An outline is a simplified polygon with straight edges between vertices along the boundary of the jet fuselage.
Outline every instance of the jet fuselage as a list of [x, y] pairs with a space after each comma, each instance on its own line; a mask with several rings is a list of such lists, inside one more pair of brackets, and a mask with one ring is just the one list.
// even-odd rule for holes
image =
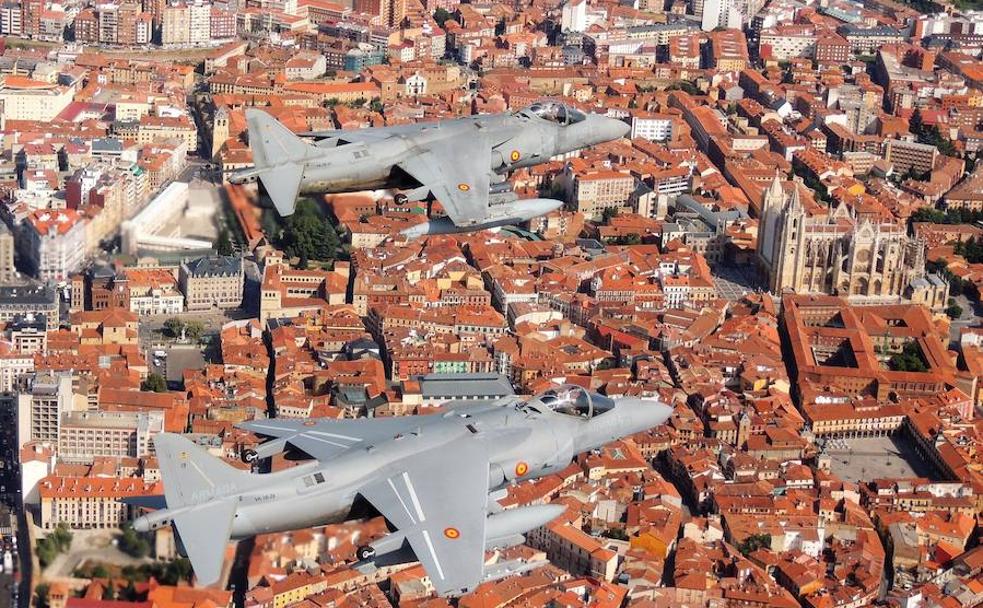
[[502, 176], [515, 169], [540, 164], [557, 155], [561, 155], [622, 136], [625, 124], [606, 117], [590, 115], [580, 123], [560, 124], [515, 114], [489, 114], [431, 123], [411, 125], [387, 138], [375, 141], [344, 143], [344, 136], [325, 138], [318, 143], [319, 154], [305, 162], [300, 193], [345, 193], [382, 188], [411, 189], [420, 185], [396, 167], [403, 159], [429, 147], [480, 133], [493, 139], [489, 170]]
[[[356, 499], [359, 489], [370, 480], [379, 478], [416, 454], [448, 444], [465, 436], [484, 442], [489, 453], [489, 491], [494, 490], [516, 480], [533, 479], [559, 471], [568, 466], [577, 453], [593, 449], [624, 435], [643, 430], [663, 421], [667, 415], [661, 407], [634, 399], [620, 399], [616, 408], [590, 419], [498, 403], [453, 410], [445, 413], [419, 417], [419, 427], [412, 432], [400, 433], [387, 440], [349, 450], [326, 462], [306, 461], [292, 468], [264, 475], [264, 484], [238, 493], [231, 535], [233, 539], [343, 521], [364, 516]], [[164, 512], [156, 512], [135, 521], [137, 530], [156, 528], [170, 521]], [[341, 444], [353, 438], [311, 431], [321, 442]], [[235, 492], [220, 485], [211, 489], [212, 496], [197, 497], [198, 501], [226, 496]]]

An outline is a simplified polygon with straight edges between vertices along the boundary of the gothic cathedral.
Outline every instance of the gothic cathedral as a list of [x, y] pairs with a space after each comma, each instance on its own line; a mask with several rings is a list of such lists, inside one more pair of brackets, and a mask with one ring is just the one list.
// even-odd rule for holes
[[757, 253], [768, 278], [769, 291], [779, 294], [788, 289], [800, 294], [817, 293], [845, 296], [853, 300], [895, 302], [937, 282], [925, 280], [925, 243], [909, 236], [902, 222], [887, 222], [877, 218], [861, 217], [848, 205], [842, 204], [834, 208], [816, 205], [807, 210], [800, 201], [799, 183], [795, 182], [791, 194], [786, 194], [778, 175], [764, 193], [759, 227]]

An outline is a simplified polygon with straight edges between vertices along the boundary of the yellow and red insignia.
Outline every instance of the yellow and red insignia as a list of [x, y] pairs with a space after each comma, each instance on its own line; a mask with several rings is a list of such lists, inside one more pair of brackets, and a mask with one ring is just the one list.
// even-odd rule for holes
[[446, 538], [454, 540], [459, 538], [460, 534], [459, 530], [453, 527], [449, 527], [444, 529], [444, 534]]
[[457, 186], [460, 191], [465, 192], [469, 191], [471, 188], [469, 184], [463, 183], [461, 183]]
[[517, 150], [513, 150], [510, 155], [511, 161], [514, 162], [518, 161], [521, 157], [521, 153]]
[[527, 473], [529, 468], [527, 462], [521, 461], [516, 464], [515, 471], [516, 474], [519, 478]]

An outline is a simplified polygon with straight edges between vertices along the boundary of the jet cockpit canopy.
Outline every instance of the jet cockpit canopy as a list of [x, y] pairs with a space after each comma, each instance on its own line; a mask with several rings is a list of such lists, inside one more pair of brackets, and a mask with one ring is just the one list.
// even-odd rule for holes
[[540, 413], [547, 411], [587, 419], [600, 415], [614, 408], [615, 404], [614, 400], [605, 396], [590, 392], [576, 385], [562, 385], [549, 389], [533, 397], [526, 402], [524, 407]]
[[582, 112], [574, 107], [561, 103], [560, 102], [538, 102], [521, 111], [521, 114], [528, 116], [533, 116], [563, 125], [574, 124], [586, 120], [587, 116]]

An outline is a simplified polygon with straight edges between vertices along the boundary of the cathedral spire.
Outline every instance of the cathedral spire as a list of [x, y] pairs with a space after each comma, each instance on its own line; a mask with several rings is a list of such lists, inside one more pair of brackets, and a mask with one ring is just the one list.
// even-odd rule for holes
[[789, 198], [788, 205], [793, 212], [797, 212], [802, 208], [799, 190], [799, 186], [800, 182], [797, 180], [793, 182], [793, 187], [791, 195]]
[[784, 197], [784, 191], [782, 186], [782, 182], [780, 178], [780, 172], [776, 167], [775, 175], [765, 195], [767, 200], [774, 201], [783, 201]]

